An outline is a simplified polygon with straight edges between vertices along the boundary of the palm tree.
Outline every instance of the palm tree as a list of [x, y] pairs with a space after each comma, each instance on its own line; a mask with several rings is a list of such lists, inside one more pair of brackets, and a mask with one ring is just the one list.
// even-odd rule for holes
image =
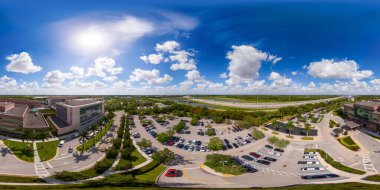
[[280, 126], [280, 123], [278, 121], [274, 121], [272, 124], [272, 125], [275, 129], [277, 131]]
[[30, 148], [28, 141], [32, 138], [32, 130], [30, 129], [24, 129], [23, 131], [23, 135], [22, 139], [25, 139], [27, 142], [27, 147]]
[[293, 121], [289, 121], [288, 124], [287, 122], [285, 126], [286, 128], [289, 132], [289, 135], [291, 135], [291, 131], [293, 130], [295, 126], [294, 127]]
[[49, 136], [47, 132], [46, 131], [42, 131], [39, 135], [42, 141], [42, 148], [44, 148], [44, 145], [45, 141]]
[[309, 131], [311, 131], [312, 127], [311, 126], [307, 121], [305, 124], [304, 131], [306, 132], [306, 136], [308, 136]]
[[84, 142], [87, 138], [87, 132], [83, 130], [83, 132], [82, 130], [80, 134], [79, 135], [79, 139], [82, 139], [83, 140], [82, 147], [82, 152], [84, 149]]

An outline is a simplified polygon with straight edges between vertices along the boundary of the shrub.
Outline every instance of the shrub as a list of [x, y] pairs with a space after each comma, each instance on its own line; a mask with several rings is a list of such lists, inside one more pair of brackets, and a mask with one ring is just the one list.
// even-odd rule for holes
[[252, 136], [256, 139], [261, 139], [265, 138], [265, 134], [261, 131], [257, 129], [254, 129], [252, 133]]
[[177, 132], [178, 133], [183, 130], [186, 126], [185, 122], [181, 121], [179, 123], [173, 126], [173, 130]]
[[213, 137], [212, 139], [211, 137], [208, 145], [208, 148], [211, 150], [221, 150], [223, 146], [223, 141], [218, 137]]
[[159, 163], [167, 163], [171, 162], [174, 158], [175, 154], [167, 148], [165, 148], [161, 151], [158, 151], [153, 154], [152, 157], [153, 160]]
[[351, 138], [350, 136], [345, 136], [347, 137], [343, 137], [337, 140], [342, 144], [342, 145], [349, 149], [354, 151], [358, 151], [360, 148]]
[[162, 143], [166, 142], [167, 141], [172, 139], [173, 137], [174, 136], [167, 132], [161, 132], [163, 133], [159, 133], [157, 136], [157, 140]]
[[194, 126], [198, 124], [199, 120], [197, 117], [193, 117], [191, 121], [190, 120], [190, 124]]
[[234, 160], [232, 158], [230, 155], [214, 154], [210, 154], [206, 156], [206, 161], [204, 164], [209, 167], [218, 172], [226, 174], [230, 174], [237, 175], [241, 174], [245, 172], [245, 169]]
[[122, 139], [116, 138], [118, 139], [114, 139], [113, 142], [113, 148], [118, 149], [120, 149], [122, 141]]
[[112, 159], [117, 157], [119, 151], [117, 149], [110, 147], [112, 148], [107, 149], [106, 153], [106, 157], [109, 159]]
[[273, 131], [272, 134], [275, 135], [279, 135], [279, 133], [275, 131]]
[[303, 137], [300, 139], [305, 140], [313, 140], [315, 138], [311, 137]]
[[343, 134], [346, 135], [348, 135], [348, 131], [346, 129]]
[[214, 134], [213, 130], [210, 128], [208, 128], [205, 133], [207, 136], [213, 136]]
[[107, 159], [103, 159], [102, 161], [97, 162], [96, 166], [95, 164], [95, 169], [98, 174], [100, 174], [104, 172], [109, 168], [111, 167], [114, 160]]

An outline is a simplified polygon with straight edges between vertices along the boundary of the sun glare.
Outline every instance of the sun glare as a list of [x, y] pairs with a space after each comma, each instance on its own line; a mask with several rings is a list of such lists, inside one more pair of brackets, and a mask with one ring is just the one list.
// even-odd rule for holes
[[74, 44], [77, 49], [83, 52], [90, 53], [98, 52], [103, 50], [108, 46], [109, 42], [107, 42], [107, 38], [106, 36], [103, 32], [93, 29], [83, 31], [79, 31], [74, 34]]

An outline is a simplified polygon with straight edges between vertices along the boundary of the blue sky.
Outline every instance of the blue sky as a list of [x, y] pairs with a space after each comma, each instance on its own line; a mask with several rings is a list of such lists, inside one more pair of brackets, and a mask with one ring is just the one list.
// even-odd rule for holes
[[38, 1], [5, 0], [0, 2], [0, 54], [1, 58], [0, 77], [0, 94], [380, 94], [380, 4], [375, 1], [324, 1], [319, 3], [311, 1], [191, 1], [146, 1], [86, 0], [78, 1], [70, 0]]

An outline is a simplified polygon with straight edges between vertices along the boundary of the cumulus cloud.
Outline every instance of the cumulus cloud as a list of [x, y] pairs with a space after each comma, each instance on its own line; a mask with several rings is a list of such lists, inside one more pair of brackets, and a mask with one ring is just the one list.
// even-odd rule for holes
[[130, 80], [132, 81], [145, 82], [148, 84], [160, 84], [167, 83], [173, 80], [173, 78], [167, 74], [163, 74], [165, 75], [162, 77], [160, 77], [160, 71], [155, 69], [151, 70], [143, 70], [139, 68], [137, 69], [135, 69], [130, 76]]
[[230, 77], [226, 82], [231, 85], [242, 83], [247, 83], [251, 82], [259, 77], [259, 72], [258, 72], [261, 67], [262, 62], [269, 61], [273, 63], [279, 61], [278, 57], [270, 54], [266, 52], [263, 52], [250, 45], [245, 45], [237, 46], [233, 45], [232, 48], [234, 50], [227, 52], [227, 59], [230, 60], [228, 68], [229, 72], [228, 76]]
[[157, 43], [155, 47], [155, 50], [158, 52], [165, 52], [172, 53], [176, 50], [179, 49], [180, 45], [179, 43], [173, 40], [169, 40], [171, 41], [167, 41], [161, 44]]
[[313, 62], [312, 61], [308, 67], [307, 67], [309, 75], [316, 78], [335, 79], [361, 79], [371, 77], [373, 74], [373, 72], [369, 70], [364, 70], [360, 71], [359, 69], [359, 65], [354, 60], [350, 60], [334, 61], [334, 59], [322, 59], [321, 61]]
[[37, 82], [38, 81], [35, 81], [31, 82], [22, 82], [19, 86], [20, 89], [24, 90], [28, 90], [37, 91], [38, 88], [39, 90], [39, 86]]
[[[123, 68], [121, 67], [115, 67], [116, 63], [116, 62], [113, 58], [107, 57], [99, 57], [94, 60], [94, 67], [92, 67], [88, 68], [87, 75], [88, 76], [96, 76], [101, 78], [106, 81], [110, 81], [112, 82], [118, 79], [113, 75], [117, 75], [123, 72]], [[112, 76], [108, 76], [109, 73]]]
[[282, 76], [278, 73], [276, 72], [271, 72], [271, 73], [268, 78], [268, 79], [272, 81], [271, 87], [276, 89], [280, 88], [289, 87], [291, 85], [292, 81], [291, 79], [284, 77], [286, 76]]
[[220, 77], [218, 78], [225, 79], [228, 77], [226, 72], [222, 73], [218, 76]]
[[72, 66], [70, 69], [70, 70], [72, 73], [73, 78], [83, 78], [85, 73], [85, 72], [84, 68], [83, 68], [76, 66]]
[[164, 59], [162, 54], [150, 54], [147, 56], [145, 55], [140, 57], [140, 59], [146, 63], [157, 64], [158, 64]]
[[103, 88], [107, 86], [107, 85], [97, 80], [96, 80], [92, 82], [85, 82], [78, 79], [76, 79], [74, 80], [69, 82], [69, 86], [72, 88], [79, 89], [94, 89]]
[[294, 76], [295, 76], [299, 73], [296, 71], [294, 71], [290, 73]]
[[3, 75], [5, 76], [0, 77], [0, 89], [5, 89], [12, 88], [17, 86], [17, 81], [13, 78], [7, 76], [7, 75]]
[[61, 88], [64, 81], [69, 78], [72, 78], [72, 74], [70, 73], [64, 73], [58, 70], [52, 70], [54, 71], [50, 71], [44, 76], [43, 80], [44, 82], [42, 86], [46, 88]]
[[6, 66], [6, 70], [10, 72], [16, 72], [25, 74], [34, 73], [39, 71], [43, 68], [41, 67], [36, 65], [32, 62], [32, 58], [30, 56], [27, 52], [22, 52], [18, 54], [13, 54], [6, 57], [6, 61], [7, 60], [11, 62]]
[[380, 79], [374, 79], [369, 82], [372, 84], [378, 86], [380, 86]]

